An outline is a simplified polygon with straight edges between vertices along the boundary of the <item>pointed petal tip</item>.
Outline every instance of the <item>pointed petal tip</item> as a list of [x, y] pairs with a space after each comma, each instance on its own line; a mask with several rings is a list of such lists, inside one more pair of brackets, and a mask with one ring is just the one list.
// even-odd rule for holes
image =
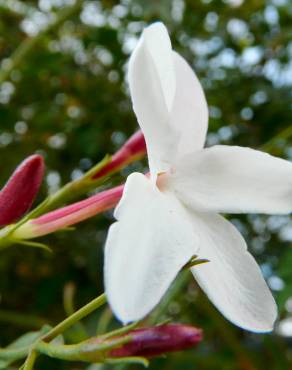
[[147, 26], [144, 30], [145, 33], [153, 32], [153, 31], [162, 33], [166, 33], [168, 36], [168, 32], [166, 27], [164, 23], [160, 21], [156, 21]]
[[44, 159], [41, 155], [37, 154], [33, 154], [28, 157], [22, 162], [20, 164], [16, 169], [14, 173], [12, 174], [11, 179], [16, 175], [21, 172], [24, 173], [24, 170], [27, 175], [31, 174], [33, 176], [33, 180], [36, 185], [39, 186], [42, 180], [44, 175], [45, 167]]
[[33, 161], [39, 163], [44, 163], [44, 160], [42, 155], [38, 154], [33, 154], [29, 156], [22, 162], [26, 162], [28, 161], [32, 162]]
[[252, 333], [259, 334], [267, 334], [273, 332], [274, 328], [274, 322], [273, 324], [269, 323], [268, 322], [266, 326], [257, 327], [259, 326], [249, 326], [241, 325], [236, 322], [233, 322], [230, 320], [232, 323], [241, 329], [248, 331]]
[[278, 310], [277, 305], [274, 299], [272, 300], [270, 307], [270, 316], [268, 320], [267, 318], [266, 325], [261, 325], [261, 327], [257, 327], [249, 329], [249, 328], [246, 329], [255, 333], [261, 334], [269, 333], [273, 332], [276, 320], [277, 320], [278, 316]]
[[27, 165], [34, 166], [44, 167], [44, 159], [42, 155], [38, 154], [32, 154], [23, 160], [17, 168], [17, 169]]
[[273, 307], [274, 312], [272, 313], [273, 317], [267, 318], [266, 322], [261, 322], [259, 326], [259, 322], [254, 322], [253, 324], [249, 323], [250, 324], [244, 324], [244, 322], [238, 322], [234, 320], [232, 320], [226, 316], [226, 317], [231, 323], [235, 325], [241, 329], [257, 334], [267, 334], [273, 332], [276, 319], [277, 319], [277, 310], [276, 303], [274, 309]]
[[277, 317], [277, 307], [273, 296], [262, 275], [260, 268], [253, 257], [247, 250], [247, 246], [243, 238], [236, 228], [228, 221], [221, 216], [214, 214], [196, 214], [192, 213], [194, 229], [201, 235], [201, 243], [200, 256], [210, 260], [211, 262], [190, 268], [197, 282], [213, 304], [222, 315], [228, 320], [235, 325], [245, 330], [256, 333], [266, 333], [272, 331], [274, 323]]
[[239, 321], [234, 319], [234, 317], [230, 317], [222, 311], [222, 313], [226, 318], [228, 320], [233, 324], [241, 329], [257, 334], [267, 334], [273, 332], [276, 321], [278, 317], [278, 310], [277, 305], [271, 292], [270, 295], [270, 302], [265, 302], [266, 310], [266, 316], [263, 320], [263, 317], [255, 318], [253, 322], [249, 321], [248, 323], [244, 321], [244, 318]]
[[[108, 285], [106, 282], [105, 287], [105, 292], [108, 302], [113, 314], [117, 320], [121, 322], [123, 326], [125, 326], [137, 321], [144, 319], [148, 312], [144, 313], [130, 312], [130, 309], [127, 307], [123, 307], [122, 304], [123, 303], [114, 293], [113, 295], [111, 291], [108, 287]], [[107, 275], [107, 273], [105, 273], [105, 278]]]
[[233, 324], [239, 328], [256, 334], [267, 334], [273, 332], [275, 323], [278, 315], [277, 310], [277, 306], [274, 299], [270, 302], [270, 306], [267, 310], [267, 315], [265, 319], [261, 317], [256, 319], [256, 316], [252, 322], [251, 319], [245, 320], [245, 317], [236, 319], [225, 312], [222, 308], [219, 310], [224, 317]]

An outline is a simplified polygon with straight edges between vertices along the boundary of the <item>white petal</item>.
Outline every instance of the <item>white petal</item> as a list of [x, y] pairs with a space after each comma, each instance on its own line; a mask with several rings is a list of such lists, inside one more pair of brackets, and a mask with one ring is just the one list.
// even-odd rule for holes
[[195, 74], [185, 60], [172, 50], [167, 30], [162, 23], [155, 23], [144, 30], [138, 44], [130, 58], [128, 76], [133, 107], [146, 140], [150, 170], [151, 174], [155, 174], [168, 171], [176, 158], [192, 151], [201, 149], [205, 142], [208, 120], [208, 112], [206, 100], [201, 86]]
[[176, 166], [176, 171], [169, 179], [169, 186], [184, 203], [193, 209], [198, 209], [206, 211], [238, 213], [249, 212], [273, 214], [286, 214], [292, 212], [292, 163], [259, 151], [247, 148], [227, 146], [215, 146], [184, 157]]
[[153, 174], [167, 171], [170, 167], [172, 154], [176, 139], [169, 125], [169, 108], [172, 103], [175, 92], [175, 75], [170, 40], [166, 29], [161, 23], [157, 23], [145, 29], [136, 48], [131, 56], [129, 63], [128, 76], [133, 108], [135, 112], [140, 126], [144, 134], [147, 146], [150, 171]]
[[175, 65], [176, 79], [176, 93], [171, 113], [171, 124], [179, 133], [178, 151], [177, 156], [181, 157], [186, 154], [202, 149], [205, 142], [208, 125], [208, 109], [206, 99], [200, 83], [191, 67], [188, 64], [180, 55], [173, 51], [173, 56]]
[[170, 39], [166, 27], [162, 23], [158, 22], [146, 28], [143, 33], [143, 37], [145, 38], [146, 46], [151, 56], [156, 69], [158, 78], [159, 78], [163, 95], [168, 111], [170, 111], [172, 106], [175, 94], [176, 84], [175, 70], [174, 64], [172, 58], [172, 48]]
[[194, 233], [188, 214], [180, 203], [170, 194], [161, 193], [150, 180], [141, 174], [133, 173], [128, 178], [124, 193], [115, 215], [118, 221], [111, 226], [105, 248], [105, 289], [110, 304], [116, 316], [124, 323], [140, 319], [149, 313], [160, 300], [179, 271], [198, 250], [197, 238]]
[[272, 295], [263, 278], [259, 267], [254, 259], [246, 249], [245, 241], [235, 227], [229, 222], [219, 215], [203, 213], [205, 214], [193, 214], [193, 220], [194, 228], [199, 235], [200, 243], [200, 250], [199, 257], [209, 259], [210, 262], [196, 266], [191, 269], [194, 276], [201, 287], [213, 303], [225, 317], [239, 327], [255, 332], [267, 332], [273, 330], [273, 325], [277, 315], [277, 309]]

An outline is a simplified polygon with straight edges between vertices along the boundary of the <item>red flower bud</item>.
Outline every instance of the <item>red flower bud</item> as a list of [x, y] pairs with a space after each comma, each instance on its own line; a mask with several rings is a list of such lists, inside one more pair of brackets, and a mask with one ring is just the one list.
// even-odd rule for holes
[[107, 175], [112, 172], [117, 170], [122, 167], [138, 158], [146, 153], [146, 145], [144, 137], [142, 132], [138, 131], [130, 137], [127, 141], [112, 157], [109, 163], [108, 163], [102, 168], [93, 175], [92, 179], [96, 180], [96, 179]]
[[126, 336], [130, 336], [132, 340], [118, 348], [113, 349], [108, 353], [108, 357], [113, 358], [130, 357], [135, 356], [148, 357], [152, 357], [164, 354], [164, 353], [178, 351], [188, 349], [196, 346], [202, 339], [202, 330], [188, 325], [176, 324], [167, 324], [148, 328], [142, 328], [131, 331], [126, 334]]
[[17, 168], [12, 175], [4, 187], [0, 192], [0, 225], [4, 226], [14, 222], [29, 210], [39, 190], [44, 173], [44, 163], [43, 158], [39, 155], [32, 155], [24, 160]]

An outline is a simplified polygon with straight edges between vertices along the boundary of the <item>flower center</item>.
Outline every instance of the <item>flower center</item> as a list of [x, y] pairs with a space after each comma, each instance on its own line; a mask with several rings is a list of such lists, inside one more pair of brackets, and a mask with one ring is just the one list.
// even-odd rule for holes
[[167, 172], [161, 172], [163, 173], [159, 173], [157, 176], [156, 184], [159, 190], [163, 192], [164, 191], [167, 189], [168, 177], [169, 176]]

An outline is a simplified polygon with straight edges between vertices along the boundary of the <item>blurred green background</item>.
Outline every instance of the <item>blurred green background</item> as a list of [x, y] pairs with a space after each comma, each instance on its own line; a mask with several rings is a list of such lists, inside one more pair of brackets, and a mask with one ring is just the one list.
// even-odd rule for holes
[[[127, 61], [143, 28], [154, 20], [162, 20], [168, 27], [175, 49], [181, 53], [194, 68], [204, 87], [209, 105], [210, 117], [207, 145], [219, 143], [260, 148], [278, 156], [292, 160], [291, 100], [292, 94], [292, 4], [291, 0], [197, 0], [144, 1], [140, 0], [105, 1], [81, 1], [59, 0], [19, 1], [0, 0], [0, 57], [1, 61], [0, 84], [0, 184], [3, 185], [14, 167], [25, 157], [36, 151], [45, 157], [47, 170], [39, 201], [101, 160], [106, 153], [113, 153], [138, 127], [131, 107], [125, 75]], [[289, 216], [234, 215], [230, 217], [247, 240], [250, 250], [258, 261], [279, 305], [279, 319], [273, 334], [262, 335], [245, 332], [233, 326], [214, 310], [196, 286], [191, 276], [179, 295], [170, 303], [164, 317], [202, 327], [205, 333], [204, 340], [197, 349], [151, 361], [150, 369], [202, 369], [247, 370], [264, 369], [283, 370], [292, 368], [292, 222]], [[66, 316], [62, 298], [75, 286], [74, 302], [77, 308], [102, 292], [103, 245], [108, 227], [112, 221], [112, 213], [107, 212], [81, 224], [74, 231], [62, 232], [40, 239], [50, 245], [54, 251], [52, 255], [39, 250], [16, 246], [1, 252], [0, 263], [0, 346], [5, 345], [26, 331], [39, 328], [44, 322], [56, 323]], [[91, 334], [117, 325], [106, 308], [99, 311], [83, 323]], [[114, 367], [66, 363], [41, 357], [35, 369], [86, 369], [94, 370]], [[146, 160], [127, 168], [113, 178], [109, 186], [123, 181], [129, 172], [145, 168]], [[67, 336], [73, 342], [78, 335], [78, 328]]]

